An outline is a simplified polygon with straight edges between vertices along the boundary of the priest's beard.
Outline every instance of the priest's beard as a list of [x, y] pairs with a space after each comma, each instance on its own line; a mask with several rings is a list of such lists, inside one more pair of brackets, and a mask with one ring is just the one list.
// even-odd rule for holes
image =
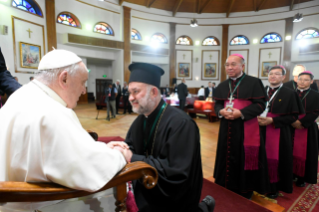
[[134, 113], [148, 115], [155, 109], [156, 104], [156, 100], [155, 98], [151, 98], [150, 95], [151, 90], [148, 90], [147, 94], [144, 97], [139, 100], [135, 100], [130, 102], [133, 103], [138, 103], [138, 107], [134, 107], [132, 104], [132, 109]]

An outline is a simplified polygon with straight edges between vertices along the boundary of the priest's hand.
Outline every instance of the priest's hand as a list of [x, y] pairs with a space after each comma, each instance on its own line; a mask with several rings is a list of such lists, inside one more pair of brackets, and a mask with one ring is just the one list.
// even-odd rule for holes
[[107, 142], [107, 146], [112, 149], [114, 149], [114, 147], [121, 147], [123, 149], [129, 149], [128, 145], [124, 142], [120, 141], [112, 141], [108, 143]]
[[273, 119], [270, 117], [261, 117], [259, 116], [257, 117], [259, 125], [262, 126], [266, 126], [273, 123]]
[[232, 108], [233, 112], [233, 116], [231, 120], [237, 119], [242, 117], [242, 114], [240, 110], [235, 108]]
[[[221, 116], [222, 115], [225, 119], [232, 119], [233, 115], [233, 109], [228, 107], [224, 108], [219, 112]], [[229, 110], [231, 111], [228, 111]]]
[[293, 127], [297, 129], [304, 129], [304, 128], [299, 120], [296, 120], [295, 122], [291, 124], [292, 126]]

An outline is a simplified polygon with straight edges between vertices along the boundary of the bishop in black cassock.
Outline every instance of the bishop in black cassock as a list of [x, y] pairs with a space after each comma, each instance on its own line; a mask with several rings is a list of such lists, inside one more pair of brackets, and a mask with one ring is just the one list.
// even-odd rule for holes
[[[213, 211], [212, 201], [214, 201], [211, 197], [203, 202], [199, 204], [203, 180], [202, 167], [200, 149], [200, 137], [199, 130], [195, 122], [183, 111], [175, 108], [168, 105], [161, 99], [160, 94], [155, 97], [147, 95], [143, 86], [147, 86], [151, 88], [150, 93], [157, 93], [160, 83], [160, 78], [164, 71], [158, 67], [153, 65], [141, 63], [135, 63], [129, 66], [131, 73], [129, 87], [130, 97], [129, 99], [133, 107], [133, 111], [140, 114], [133, 123], [130, 128], [125, 141], [129, 146], [132, 153], [131, 161], [143, 161], [154, 167], [157, 171], [159, 176], [157, 185], [152, 189], [146, 189], [140, 181], [134, 181], [133, 184], [135, 199], [140, 212], [170, 212], [181, 211], [185, 212], [208, 211]], [[151, 110], [147, 112], [147, 108], [154, 103]], [[145, 99], [140, 95], [144, 95]]]
[[[259, 132], [259, 127], [257, 117], [265, 108], [265, 104], [267, 97], [261, 80], [243, 73], [244, 65], [244, 59], [242, 55], [235, 54], [228, 57], [225, 65], [227, 74], [230, 78], [220, 84], [216, 89], [214, 94], [215, 104], [215, 111], [221, 118], [216, 159], [214, 173], [215, 183], [227, 188], [247, 198], [250, 198], [254, 190], [260, 193], [264, 193], [268, 192], [269, 184], [267, 162], [264, 141]], [[229, 109], [232, 106], [230, 101], [234, 103], [233, 108]], [[229, 100], [231, 96], [236, 100]], [[224, 111], [231, 111], [228, 114]]]
[[305, 71], [299, 74], [297, 83], [298, 87], [297, 89], [297, 93], [300, 98], [305, 111], [305, 115], [299, 116], [298, 120], [291, 125], [295, 128], [294, 137], [293, 162], [293, 172], [298, 178], [296, 185], [300, 187], [304, 187], [306, 182], [312, 184], [317, 184], [318, 162], [318, 127], [315, 121], [319, 114], [319, 94], [311, 89], [310, 85], [313, 81], [313, 74], [309, 71]]
[[292, 133], [292, 129], [291, 124], [297, 120], [300, 113], [303, 113], [303, 109], [297, 93], [287, 87], [283, 87], [282, 81], [284, 80], [286, 72], [285, 68], [281, 66], [275, 66], [270, 69], [268, 77], [271, 86], [266, 86], [265, 89], [268, 95], [268, 101], [266, 105], [266, 110], [258, 118], [261, 134], [265, 142], [270, 183], [270, 189], [271, 193], [267, 196], [271, 198], [277, 198], [279, 189], [280, 190], [287, 193], [292, 193], [293, 189], [292, 181], [293, 179], [293, 169]]

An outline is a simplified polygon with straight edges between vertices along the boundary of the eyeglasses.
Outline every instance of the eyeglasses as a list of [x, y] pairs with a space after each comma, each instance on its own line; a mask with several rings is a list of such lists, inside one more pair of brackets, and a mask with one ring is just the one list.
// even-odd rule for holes
[[282, 73], [270, 73], [267, 75], [271, 76], [275, 76], [273, 75], [278, 76], [282, 76]]
[[238, 66], [238, 64], [236, 63], [232, 63], [230, 64], [226, 63], [225, 66], [226, 67], [228, 68], [229, 66], [234, 67]]
[[306, 79], [302, 79], [298, 78], [298, 81], [303, 82], [310, 82], [312, 80]]

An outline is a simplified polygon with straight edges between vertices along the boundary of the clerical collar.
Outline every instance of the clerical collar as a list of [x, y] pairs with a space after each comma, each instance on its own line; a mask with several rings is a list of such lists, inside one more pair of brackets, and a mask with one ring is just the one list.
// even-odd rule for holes
[[63, 99], [54, 91], [46, 85], [39, 81], [35, 79], [31, 81], [33, 82], [31, 83], [33, 83], [37, 86], [49, 96], [53, 99], [61, 104], [66, 107], [67, 105]]
[[300, 90], [298, 91], [303, 92], [309, 90], [310, 87], [306, 88], [308, 89], [301, 89], [297, 88], [297, 90]]
[[155, 120], [157, 115], [161, 108], [164, 103], [165, 103], [163, 99], [161, 99], [161, 100], [156, 108], [150, 115], [146, 117], [145, 115], [145, 117], [147, 120], [147, 122], [151, 123]]
[[272, 86], [270, 85], [268, 86], [272, 89], [279, 88], [282, 84], [282, 83], [276, 86]]
[[231, 78], [229, 79], [236, 80], [242, 77], [243, 76], [243, 72], [241, 72], [240, 76], [233, 78]]

